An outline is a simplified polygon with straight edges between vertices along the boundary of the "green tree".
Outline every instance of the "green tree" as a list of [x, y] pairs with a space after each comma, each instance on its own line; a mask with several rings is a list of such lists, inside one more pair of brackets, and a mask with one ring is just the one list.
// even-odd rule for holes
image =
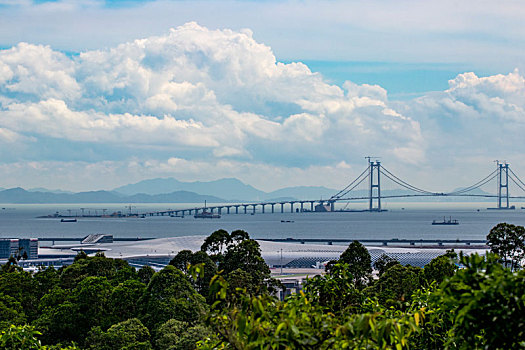
[[523, 316], [525, 312], [525, 270], [513, 271], [501, 265], [496, 256], [489, 254], [485, 257], [474, 255], [461, 257], [461, 263], [466, 267], [457, 271], [455, 275], [445, 281], [435, 293], [434, 305], [439, 306], [444, 317], [448, 318], [452, 326], [448, 333], [447, 346], [451, 348], [468, 349], [522, 349], [525, 344], [525, 320]]
[[5, 329], [0, 332], [0, 348], [7, 350], [28, 350], [41, 349], [42, 347], [40, 342], [37, 337], [40, 333], [30, 326], [26, 325], [20, 326], [12, 325]]
[[143, 296], [139, 302], [140, 306], [140, 318], [148, 328], [152, 330], [171, 319], [175, 319], [193, 324], [202, 318], [205, 311], [205, 299], [197, 293], [193, 288], [187, 277], [179, 270], [170, 265], [155, 274], [152, 278], [145, 291]]
[[113, 289], [105, 277], [96, 277], [90, 276], [81, 281], [73, 292], [72, 300], [77, 308], [77, 323], [79, 327], [78, 332], [80, 336], [85, 335], [90, 328], [96, 325], [99, 325], [104, 328], [108, 327], [111, 323], [111, 319], [109, 309], [109, 298]]
[[37, 298], [40, 299], [52, 289], [59, 284], [60, 278], [58, 270], [51, 266], [47, 268], [40, 268], [33, 276], [33, 285], [36, 290], [35, 290]]
[[189, 250], [183, 250], [178, 252], [176, 256], [170, 261], [169, 265], [171, 265], [178, 269], [184, 273], [187, 274], [187, 268], [189, 264], [190, 266], [193, 256], [193, 252]]
[[10, 272], [6, 272], [0, 273], [0, 294], [10, 296], [20, 303], [27, 318], [30, 321], [37, 317], [37, 309], [38, 301], [34, 286], [34, 282], [31, 274], [20, 269], [15, 269]]
[[[359, 241], [353, 241], [345, 251], [340, 255], [339, 263], [343, 263], [348, 264], [348, 271], [352, 277], [355, 286], [360, 289], [366, 286], [371, 280], [372, 267], [371, 266], [371, 257], [367, 249]], [[329, 274], [334, 262], [327, 264], [326, 269]]]
[[240, 268], [248, 273], [253, 275], [253, 276], [261, 281], [270, 276], [270, 271], [261, 255], [260, 245], [254, 240], [249, 239], [243, 241], [238, 244], [229, 247], [224, 256], [224, 259], [218, 267], [226, 273], [226, 274]]
[[379, 278], [375, 283], [372, 289], [379, 300], [382, 304], [387, 306], [396, 305], [400, 302], [403, 303], [409, 301], [414, 292], [421, 287], [422, 275], [422, 269], [418, 267], [406, 266], [396, 264], [389, 269], [384, 273]]
[[129, 319], [137, 317], [139, 313], [139, 301], [145, 292], [146, 286], [144, 283], [133, 279], [129, 279], [121, 283], [113, 289], [108, 301], [109, 312], [111, 315], [112, 323], [122, 322]]
[[[198, 251], [194, 253], [188, 250], [182, 250], [169, 263], [183, 272], [190, 280], [195, 290], [205, 297], [208, 297], [209, 285], [212, 278], [217, 272], [217, 264], [203, 251]], [[188, 270], [188, 266], [195, 266], [201, 264], [202, 272], [199, 276], [192, 276]]]
[[146, 285], [148, 284], [155, 273], [155, 270], [151, 267], [147, 265], [143, 265], [138, 271], [137, 274], [140, 281]]
[[491, 229], [491, 230], [487, 236], [487, 244], [490, 248], [491, 252], [497, 254], [500, 258], [501, 263], [513, 270], [520, 267], [525, 257], [525, 228], [522, 226], [517, 226], [505, 223], [500, 223]]
[[373, 264], [374, 268], [378, 271], [378, 275], [380, 276], [386, 271], [393, 266], [400, 264], [399, 261], [385, 254], [382, 254]]
[[[270, 269], [262, 257], [260, 247], [256, 240], [250, 239], [249, 235], [246, 231], [240, 230], [235, 230], [230, 234], [226, 231], [221, 229], [214, 232], [206, 238], [204, 243], [201, 247], [201, 251], [208, 254], [213, 261], [218, 263], [218, 269], [223, 271], [224, 278], [229, 279], [230, 285], [245, 288], [248, 293], [273, 292], [281, 288], [280, 283], [271, 277]], [[211, 278], [212, 269], [206, 262], [205, 256], [201, 254], [199, 262], [204, 263], [205, 267], [209, 272], [204, 274]], [[184, 261], [189, 258], [182, 257], [173, 262], [180, 265], [180, 261]]]
[[12, 325], [6, 329], [0, 331], [0, 348], [7, 350], [80, 350], [75, 344], [64, 347], [60, 345], [46, 346], [41, 345], [41, 343], [37, 338], [42, 334], [35, 330], [33, 326], [27, 325], [20, 326]]
[[435, 281], [438, 285], [444, 280], [454, 275], [457, 269], [453, 259], [450, 254], [446, 254], [437, 257], [433, 259], [424, 267], [423, 272], [423, 276], [427, 283], [430, 284]]
[[206, 252], [215, 262], [219, 262], [223, 256], [223, 254], [226, 249], [231, 242], [231, 235], [225, 230], [221, 229], [216, 231], [215, 231], [209, 236], [205, 240], [201, 247], [201, 251]]
[[155, 343], [157, 349], [170, 350], [194, 350], [198, 341], [203, 340], [212, 335], [211, 331], [207, 328], [199, 324], [192, 326], [186, 322], [173, 319], [171, 319], [159, 327], [157, 331], [157, 335]]
[[82, 250], [80, 250], [77, 254], [74, 259], [74, 262], [76, 262], [83, 259], [88, 259], [88, 255]]
[[350, 274], [348, 265], [343, 263], [335, 263], [331, 268], [329, 274], [323, 275], [319, 275], [307, 280], [304, 290], [315, 304], [324, 307], [329, 311], [335, 314], [353, 314], [360, 310], [361, 305], [364, 301], [364, 294], [355, 287], [353, 276]]
[[217, 293], [218, 301], [214, 304], [207, 320], [217, 333], [217, 337], [211, 337], [199, 344], [199, 349], [401, 349], [408, 349], [411, 345], [411, 341], [420, 331], [420, 325], [424, 315], [423, 309], [408, 313], [400, 313], [374, 305], [370, 307], [372, 311], [368, 313], [350, 315], [346, 314], [336, 315], [312, 299], [312, 293], [308, 292], [295, 294], [281, 302], [266, 294], [255, 296], [239, 291], [235, 299], [226, 295], [230, 289], [226, 280], [218, 275], [212, 283], [211, 290]]
[[61, 286], [67, 289], [74, 289], [80, 281], [89, 276], [96, 277], [105, 277], [112, 285], [116, 285], [128, 279], [139, 279], [134, 268], [130, 266], [127, 262], [121, 259], [112, 259], [105, 257], [102, 253], [98, 253], [95, 257], [84, 257], [79, 253], [75, 259], [74, 263], [63, 270], [60, 276], [60, 280]]
[[69, 301], [66, 301], [59, 304], [47, 307], [42, 312], [42, 313], [37, 320], [35, 320], [34, 324], [41, 333], [42, 331], [42, 341], [47, 344], [54, 344], [58, 342], [64, 342], [77, 341], [81, 339], [79, 333], [85, 334], [89, 330], [81, 329], [79, 325], [78, 312], [78, 306]]
[[227, 250], [222, 261], [219, 265], [219, 270], [223, 270], [227, 280], [237, 287], [243, 287], [250, 293], [262, 293], [268, 291], [273, 291], [277, 285], [271, 277], [270, 269], [262, 257], [259, 244], [255, 240], [249, 239], [245, 239], [234, 245], [230, 245]]
[[116, 324], [112, 326], [105, 332], [98, 326], [94, 327], [90, 332], [86, 340], [86, 347], [89, 349], [104, 350], [151, 350], [152, 348], [150, 341], [150, 334], [147, 328], [142, 324], [140, 320], [134, 318]]
[[0, 294], [0, 330], [7, 328], [11, 325], [23, 325], [26, 321], [26, 317], [21, 304], [14, 298], [8, 295]]
[[6, 264], [3, 264], [0, 269], [0, 272], [10, 273], [11, 272], [20, 271], [24, 270], [19, 266], [18, 267], [18, 262], [16, 258], [12, 256], [10, 256]]

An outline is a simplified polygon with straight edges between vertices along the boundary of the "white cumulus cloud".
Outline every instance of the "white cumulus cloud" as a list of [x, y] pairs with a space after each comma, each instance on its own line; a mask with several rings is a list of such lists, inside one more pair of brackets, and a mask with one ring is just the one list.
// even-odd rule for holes
[[[506, 75], [478, 77], [472, 73], [464, 73], [451, 80], [446, 91], [430, 93], [414, 100], [391, 102], [385, 89], [376, 85], [359, 85], [349, 81], [340, 86], [332, 84], [300, 62], [286, 64], [277, 61], [270, 47], [256, 41], [249, 30], [211, 30], [192, 22], [171, 30], [166, 35], [143, 38], [103, 50], [86, 51], [76, 55], [67, 55], [50, 47], [25, 43], [0, 51], [0, 141], [17, 145], [17, 157], [46, 164], [62, 164], [64, 156], [74, 162], [86, 162], [101, 165], [119, 164], [117, 169], [142, 169], [136, 173], [147, 178], [146, 169], [151, 169], [152, 174], [163, 174], [170, 169], [185, 169], [194, 175], [200, 167], [203, 179], [225, 175], [234, 176], [236, 168], [248, 178], [254, 178], [254, 172], [247, 168], [269, 171], [276, 177], [288, 178], [292, 171], [303, 174], [315, 184], [326, 173], [340, 174], [350, 170], [368, 154], [380, 154], [398, 167], [425, 167], [437, 159], [474, 156], [491, 149], [495, 153], [510, 149], [522, 149], [525, 96], [524, 78], [517, 70]], [[333, 180], [335, 186], [347, 179]], [[14, 162], [12, 155], [2, 160]]]

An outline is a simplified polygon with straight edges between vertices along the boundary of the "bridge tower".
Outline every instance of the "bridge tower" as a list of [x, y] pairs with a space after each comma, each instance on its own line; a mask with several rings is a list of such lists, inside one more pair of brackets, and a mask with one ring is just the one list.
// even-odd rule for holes
[[510, 209], [509, 202], [509, 189], [508, 185], [509, 175], [508, 173], [509, 169], [509, 164], [505, 162], [506, 163], [501, 163], [497, 162], [498, 172], [498, 177], [497, 175], [498, 183], [498, 209]]
[[381, 166], [380, 162], [376, 160], [375, 162], [369, 159], [369, 211], [376, 211], [381, 212], [381, 191], [380, 182]]

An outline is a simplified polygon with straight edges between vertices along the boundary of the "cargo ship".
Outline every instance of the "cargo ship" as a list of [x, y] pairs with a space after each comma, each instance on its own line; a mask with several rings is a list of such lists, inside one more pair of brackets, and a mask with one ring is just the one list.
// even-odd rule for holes
[[432, 225], [459, 225], [459, 221], [456, 219], [452, 220], [450, 216], [448, 220], [446, 220], [444, 216], [443, 219], [443, 221], [439, 221], [433, 220]]

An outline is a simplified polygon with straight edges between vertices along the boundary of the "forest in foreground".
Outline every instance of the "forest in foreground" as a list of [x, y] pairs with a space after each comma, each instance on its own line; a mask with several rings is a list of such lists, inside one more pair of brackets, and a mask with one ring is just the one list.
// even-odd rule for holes
[[123, 260], [106, 258], [101, 252], [92, 257], [80, 252], [72, 265], [58, 269], [48, 268], [32, 273], [22, 271], [14, 257], [0, 269], [0, 349], [173, 349], [494, 349], [524, 349], [525, 342], [525, 271], [522, 267], [525, 260], [524, 227], [502, 223], [494, 227], [487, 236], [491, 252], [484, 256], [463, 256], [451, 251], [434, 259], [423, 268], [403, 265], [385, 255], [372, 263], [368, 250], [357, 241], [350, 244], [339, 260], [327, 263], [326, 274], [308, 279], [301, 291], [282, 300], [275, 298], [275, 292], [283, 287], [279, 281], [271, 277], [270, 270], [262, 258], [258, 244], [244, 231], [216, 231], [207, 238], [199, 252], [180, 251], [166, 268], [156, 272], [147, 266], [137, 270]]

